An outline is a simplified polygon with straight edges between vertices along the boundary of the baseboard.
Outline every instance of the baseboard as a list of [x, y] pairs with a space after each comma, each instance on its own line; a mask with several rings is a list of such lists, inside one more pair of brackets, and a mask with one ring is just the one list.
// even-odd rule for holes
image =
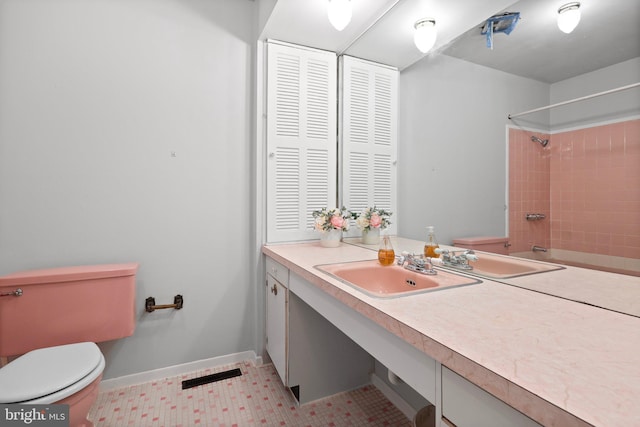
[[381, 391], [384, 396], [406, 416], [409, 420], [413, 420], [417, 412], [414, 408], [410, 405], [396, 392], [385, 382], [379, 377], [375, 373], [371, 373], [371, 382], [377, 389]]
[[155, 381], [170, 377], [178, 376], [201, 370], [213, 368], [245, 361], [250, 361], [256, 366], [262, 365], [262, 357], [256, 355], [254, 351], [243, 352], [220, 356], [152, 370], [110, 379], [100, 381], [100, 392], [127, 387], [152, 381]]

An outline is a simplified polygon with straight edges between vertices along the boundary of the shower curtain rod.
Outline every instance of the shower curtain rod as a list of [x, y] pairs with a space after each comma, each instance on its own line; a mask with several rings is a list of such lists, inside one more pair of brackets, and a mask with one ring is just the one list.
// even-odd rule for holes
[[540, 111], [564, 105], [576, 102], [593, 98], [600, 96], [625, 90], [640, 86], [640, 82], [609, 90], [566, 101], [538, 108], [515, 114], [509, 114], [507, 119], [512, 119], [516, 117]]

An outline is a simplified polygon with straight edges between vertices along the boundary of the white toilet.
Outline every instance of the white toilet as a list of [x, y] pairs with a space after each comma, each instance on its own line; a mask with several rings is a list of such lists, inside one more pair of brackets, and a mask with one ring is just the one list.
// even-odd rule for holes
[[91, 393], [88, 386], [101, 376], [105, 366], [105, 361], [104, 357], [95, 343], [85, 342], [34, 350], [14, 360], [0, 370], [0, 385], [11, 384], [11, 387], [0, 387], [0, 403], [7, 404], [15, 403], [38, 404], [64, 403], [63, 401], [83, 390]]

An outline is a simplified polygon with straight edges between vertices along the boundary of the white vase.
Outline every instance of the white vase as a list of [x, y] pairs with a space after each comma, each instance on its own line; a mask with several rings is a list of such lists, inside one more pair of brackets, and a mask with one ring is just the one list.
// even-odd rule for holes
[[372, 228], [370, 229], [366, 229], [362, 230], [362, 240], [363, 244], [379, 244], [380, 238], [380, 229], [378, 228]]
[[342, 235], [342, 230], [332, 228], [332, 229], [323, 232], [321, 237], [320, 244], [323, 247], [327, 247], [331, 248], [339, 246]]

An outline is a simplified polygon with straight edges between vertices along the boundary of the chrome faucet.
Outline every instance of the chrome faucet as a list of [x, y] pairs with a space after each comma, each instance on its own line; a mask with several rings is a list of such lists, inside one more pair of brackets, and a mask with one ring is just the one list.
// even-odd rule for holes
[[447, 266], [465, 270], [472, 270], [473, 268], [469, 263], [469, 261], [477, 261], [478, 257], [473, 250], [455, 251], [450, 251], [446, 249], [436, 249], [436, 252], [440, 253], [442, 258], [441, 259], [443, 264]]
[[396, 263], [406, 269], [412, 271], [422, 274], [429, 275], [436, 275], [437, 271], [433, 267], [432, 263], [431, 258], [427, 257], [417, 254], [413, 254], [403, 251], [401, 255], [396, 257]]

